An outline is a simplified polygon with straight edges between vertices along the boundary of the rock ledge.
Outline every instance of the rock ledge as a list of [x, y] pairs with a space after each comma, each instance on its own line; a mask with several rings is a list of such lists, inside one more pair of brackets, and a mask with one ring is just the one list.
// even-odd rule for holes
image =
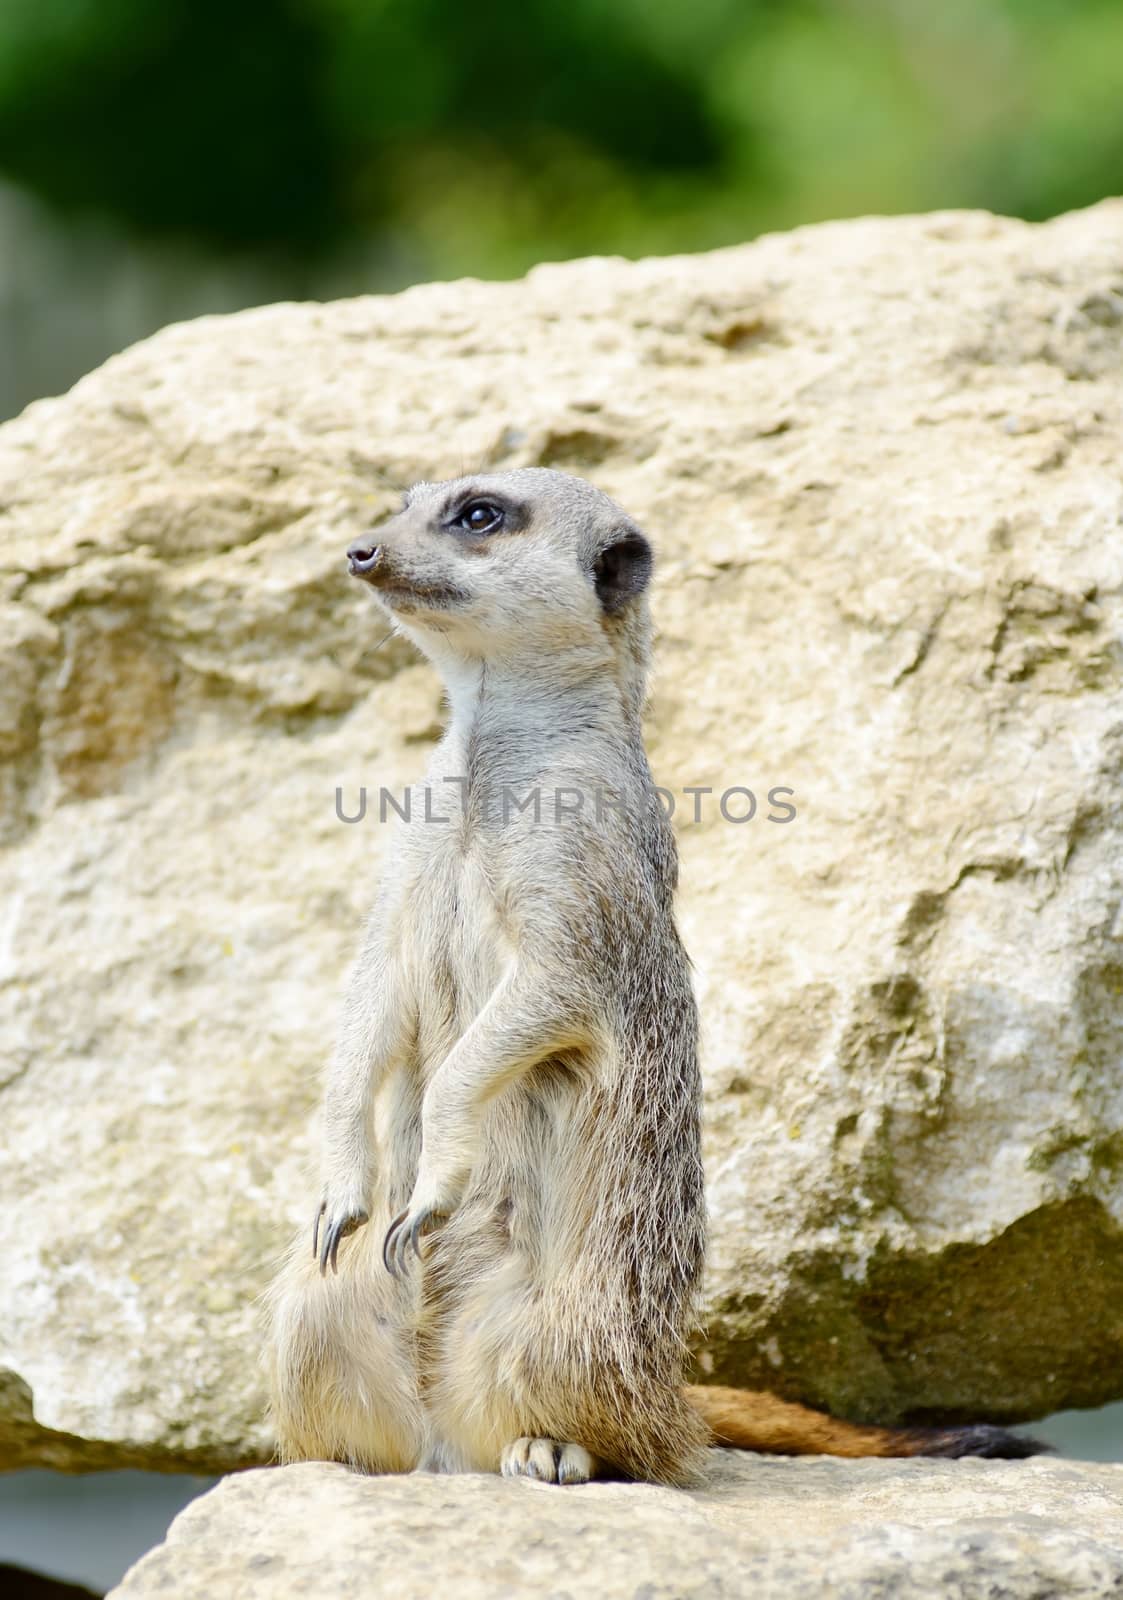
[[703, 1485], [688, 1493], [637, 1485], [598, 1484], [566, 1489], [481, 1476], [364, 1478], [336, 1465], [311, 1464], [233, 1475], [188, 1507], [173, 1523], [167, 1540], [134, 1566], [108, 1600], [174, 1594], [177, 1600], [273, 1600], [279, 1596], [321, 1600], [378, 1593], [379, 1600], [429, 1600], [435, 1595], [494, 1600], [567, 1600], [596, 1593], [600, 1600], [744, 1600], [785, 1600], [821, 1594], [836, 1600], [928, 1600], [933, 1594], [971, 1600], [1108, 1597], [1123, 1591], [1123, 1467], [1066, 1462], [849, 1462], [752, 1457], [716, 1450]]

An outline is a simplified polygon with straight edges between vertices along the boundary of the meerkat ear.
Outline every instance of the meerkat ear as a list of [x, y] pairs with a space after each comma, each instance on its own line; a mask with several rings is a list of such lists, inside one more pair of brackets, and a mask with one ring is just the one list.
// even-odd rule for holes
[[593, 570], [595, 589], [605, 611], [611, 614], [616, 612], [645, 589], [649, 581], [653, 564], [653, 553], [650, 543], [638, 529], [622, 529], [613, 540], [598, 553]]

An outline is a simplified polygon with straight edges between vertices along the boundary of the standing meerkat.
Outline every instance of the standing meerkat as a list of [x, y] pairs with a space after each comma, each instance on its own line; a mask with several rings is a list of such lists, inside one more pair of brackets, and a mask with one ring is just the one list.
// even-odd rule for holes
[[549, 469], [526, 469], [413, 487], [399, 513], [349, 550], [350, 567], [442, 674], [452, 713], [425, 780], [432, 802], [402, 823], [355, 968], [324, 1093], [322, 1180], [312, 1237], [296, 1241], [269, 1295], [271, 1403], [282, 1459], [338, 1459], [369, 1471], [486, 1470], [571, 1484], [603, 1473], [671, 1483], [689, 1481], [712, 1441], [783, 1453], [1027, 1455], [1033, 1443], [996, 1428], [897, 1430], [850, 1425], [761, 1393], [683, 1385], [705, 1238], [696, 1016], [688, 960], [673, 920], [677, 851], [648, 767], [640, 728], [650, 644], [651, 545], [623, 510], [589, 483]]

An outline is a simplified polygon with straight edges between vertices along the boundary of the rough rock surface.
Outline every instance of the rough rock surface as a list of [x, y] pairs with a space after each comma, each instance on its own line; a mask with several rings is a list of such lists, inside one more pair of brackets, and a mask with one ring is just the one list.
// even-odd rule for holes
[[796, 1462], [716, 1452], [705, 1484], [689, 1494], [647, 1486], [594, 1484], [572, 1489], [483, 1477], [361, 1478], [340, 1467], [315, 1464], [234, 1475], [188, 1507], [174, 1522], [166, 1541], [133, 1567], [109, 1599], [174, 1594], [178, 1600], [271, 1600], [280, 1594], [316, 1600], [375, 1593], [383, 1600], [427, 1600], [441, 1594], [497, 1600], [567, 1600], [590, 1593], [607, 1600], [744, 1600], [783, 1600], [829, 1593], [833, 1600], [931, 1600], [1108, 1597], [1123, 1591], [1123, 1467], [1065, 1463]]
[[[171, 328], [0, 430], [0, 1277], [0, 1444], [5, 1462], [215, 1467], [265, 1459], [254, 1301], [290, 1228], [309, 1223], [309, 1118], [343, 973], [379, 869], [377, 791], [417, 777], [442, 717], [437, 683], [344, 575], [343, 547], [412, 481], [482, 464], [552, 464], [592, 476], [647, 525], [661, 549], [650, 744], [657, 775], [678, 796], [685, 928], [704, 1010], [713, 1242], [702, 1369], [870, 1418], [980, 1414], [1009, 1420], [1123, 1395], [1123, 383], [1123, 203], [1035, 227], [972, 213], [833, 224], [698, 258], [543, 266], [520, 284], [463, 283], [332, 305], [283, 306]], [[717, 802], [734, 785], [757, 795], [753, 821], [725, 822]], [[365, 823], [336, 820], [336, 785], [352, 813], [361, 783], [371, 792]], [[770, 822], [772, 787], [792, 789], [795, 821]], [[686, 785], [711, 785], [694, 823]]]

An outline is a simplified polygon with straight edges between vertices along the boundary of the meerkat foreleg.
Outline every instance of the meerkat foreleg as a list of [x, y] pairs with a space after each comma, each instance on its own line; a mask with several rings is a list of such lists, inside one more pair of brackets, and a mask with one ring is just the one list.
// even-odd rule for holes
[[409, 1008], [398, 968], [387, 951], [383, 924], [372, 922], [351, 979], [342, 1023], [327, 1078], [323, 1107], [323, 1184], [313, 1228], [313, 1254], [318, 1256], [321, 1271], [336, 1270], [339, 1243], [369, 1220], [374, 1156], [372, 1114], [373, 1095], [386, 1072], [404, 1053], [408, 1036]]
[[407, 1268], [409, 1251], [420, 1257], [420, 1239], [446, 1219], [457, 1206], [477, 1156], [481, 1117], [485, 1105], [546, 1057], [587, 1044], [590, 1032], [571, 993], [563, 998], [547, 980], [525, 965], [511, 969], [433, 1076], [422, 1102], [422, 1146], [417, 1176], [407, 1208], [392, 1223], [384, 1241], [383, 1258], [387, 1269], [395, 1275]]

